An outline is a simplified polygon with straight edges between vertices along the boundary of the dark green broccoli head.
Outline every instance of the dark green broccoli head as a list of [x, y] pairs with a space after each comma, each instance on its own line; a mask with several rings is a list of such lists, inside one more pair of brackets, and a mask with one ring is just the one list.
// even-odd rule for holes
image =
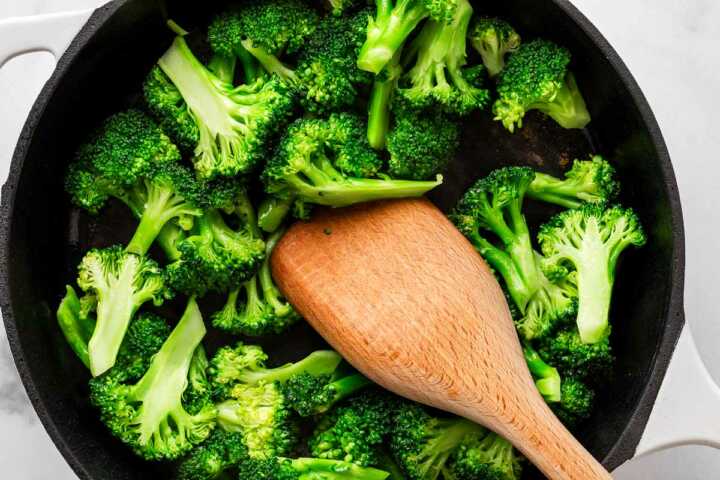
[[355, 480], [359, 479], [366, 480], [385, 480], [390, 475], [384, 471], [371, 468], [365, 468], [345, 462], [324, 459], [310, 458], [298, 458], [294, 459], [282, 458], [271, 458], [273, 459], [261, 460], [249, 459], [239, 465], [239, 479], [268, 480]]
[[498, 100], [494, 103], [493, 111], [496, 120], [500, 121], [511, 133], [516, 127], [522, 127], [523, 118], [528, 111], [536, 109], [546, 113], [565, 128], [584, 128], [590, 121], [590, 116], [582, 96], [568, 67], [571, 57], [568, 50], [551, 42], [543, 40], [536, 40], [522, 45], [509, 59], [505, 68], [499, 78], [498, 89]]
[[487, 431], [471, 437], [461, 444], [453, 455], [445, 476], [454, 480], [520, 480], [522, 472], [521, 456], [507, 440], [492, 432]]
[[324, 459], [336, 460], [353, 463], [362, 466], [378, 465], [380, 461], [382, 444], [387, 438], [393, 425], [393, 415], [396, 410], [397, 398], [386, 392], [375, 390], [368, 390], [351, 399], [347, 403], [338, 406], [323, 418], [309, 441], [310, 452], [316, 457]]
[[556, 366], [565, 374], [573, 376], [593, 384], [602, 384], [611, 376], [615, 359], [608, 338], [595, 344], [587, 344], [583, 343], [575, 326], [571, 326], [561, 330], [555, 334], [541, 339], [538, 345], [538, 349], [542, 356], [549, 362]]
[[451, 22], [431, 20], [426, 23], [409, 48], [415, 63], [407, 72], [401, 81], [400, 94], [418, 108], [438, 107], [452, 114], [465, 115], [488, 105], [490, 98], [489, 91], [475, 86], [466, 79], [462, 69], [466, 63], [466, 36], [472, 12], [472, 8], [467, 0], [458, 0]]
[[188, 373], [194, 353], [206, 332], [200, 312], [195, 301], [191, 300], [182, 318], [160, 349], [149, 361], [148, 367], [139, 379], [132, 376], [138, 373], [135, 369], [129, 370], [119, 364], [90, 381], [91, 401], [99, 408], [102, 420], [114, 435], [128, 445], [139, 455], [148, 460], [172, 460], [180, 457], [207, 438], [215, 425], [216, 408], [210, 403], [194, 415], [187, 412], [182, 404], [182, 397], [188, 386]]
[[498, 18], [482, 17], [477, 17], [470, 28], [469, 35], [470, 41], [472, 45], [478, 52], [481, 56], [490, 76], [495, 77], [502, 71], [505, 65], [505, 58], [507, 54], [516, 51], [519, 47], [521, 43], [521, 37], [507, 21]]
[[183, 152], [193, 152], [199, 141], [199, 129], [180, 92], [159, 66], [154, 66], [145, 81], [143, 88], [144, 98], [149, 109], [158, 121], [162, 130], [167, 133]]
[[556, 414], [565, 425], [572, 428], [590, 416], [594, 404], [595, 392], [582, 382], [574, 377], [564, 377], [562, 383], [562, 395], [560, 403], [551, 405]]
[[288, 379], [282, 386], [282, 390], [290, 407], [302, 416], [306, 417], [326, 412], [336, 404], [356, 392], [372, 385], [371, 381], [357, 373], [325, 375], [314, 375], [303, 373]]
[[304, 47], [306, 38], [314, 32], [320, 20], [318, 13], [305, 2], [298, 0], [264, 0], [243, 5], [238, 11], [242, 35], [251, 41], [254, 47], [259, 47], [272, 54], [292, 54]]
[[350, 15], [338, 17], [326, 17], [320, 21], [316, 30], [308, 39], [299, 57], [297, 72], [299, 82], [298, 87], [302, 93], [301, 103], [309, 111], [321, 114], [352, 106], [356, 101], [360, 88], [372, 82], [372, 76], [358, 68], [355, 60], [360, 47], [363, 43], [368, 14], [367, 9]]
[[171, 331], [170, 327], [163, 318], [152, 313], [144, 312], [137, 315], [130, 323], [117, 357], [117, 364], [127, 371], [130, 378], [139, 378], [147, 369], [152, 358], [160, 349], [169, 336]]
[[219, 477], [224, 472], [246, 461], [248, 453], [241, 434], [225, 431], [221, 429], [215, 429], [207, 440], [192, 451], [182, 462], [178, 470], [178, 480], [211, 480]]
[[466, 420], [455, 417], [451, 418], [440, 418], [431, 416], [422, 406], [412, 403], [405, 403], [400, 409], [396, 416], [390, 442], [392, 454], [409, 479], [414, 480], [433, 480], [438, 478], [446, 467], [450, 458], [465, 441], [484, 432], [483, 428]]
[[409, 109], [395, 109], [395, 115], [394, 124], [387, 137], [387, 149], [391, 156], [389, 162], [389, 173], [394, 177], [412, 180], [427, 180], [443, 172], [459, 148], [460, 136], [460, 128], [458, 122], [444, 115], [426, 112], [416, 112]]
[[616, 172], [613, 166], [601, 156], [597, 155], [587, 160], [575, 160], [571, 169], [567, 171], [562, 179], [538, 172], [528, 191], [528, 196], [536, 199], [555, 204], [568, 208], [579, 208], [584, 202], [595, 203], [612, 201], [619, 193], [620, 185], [616, 177]]

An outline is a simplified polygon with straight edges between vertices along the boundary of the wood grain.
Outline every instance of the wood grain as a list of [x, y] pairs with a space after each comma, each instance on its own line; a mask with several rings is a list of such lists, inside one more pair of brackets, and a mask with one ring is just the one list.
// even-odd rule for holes
[[494, 430], [511, 441], [551, 480], [580, 480], [611, 479], [610, 475], [572, 436], [556, 418], [536, 390], [526, 365], [503, 292], [483, 260], [443, 214], [426, 199], [417, 199], [367, 204], [346, 209], [317, 211], [311, 222], [294, 224], [277, 246], [271, 260], [274, 277], [284, 294], [316, 330], [356, 368], [377, 383], [402, 396], [463, 416]]

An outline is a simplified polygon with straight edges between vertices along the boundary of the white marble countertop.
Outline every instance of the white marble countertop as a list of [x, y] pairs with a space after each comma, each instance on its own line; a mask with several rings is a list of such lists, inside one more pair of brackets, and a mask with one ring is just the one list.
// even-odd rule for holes
[[[720, 55], [714, 50], [720, 43], [720, 3], [713, 0], [610, 0], [575, 0], [575, 4], [592, 20], [618, 51], [636, 77], [654, 109], [667, 141], [678, 178], [684, 210], [687, 235], [687, 264], [686, 313], [704, 359], [716, 380], [720, 380], [720, 306], [717, 301], [717, 273], [720, 269], [720, 252], [715, 241], [709, 240], [720, 223], [720, 211], [716, 195], [720, 192], [720, 135], [713, 131], [714, 117], [720, 109]], [[7, 344], [4, 330], [0, 327], [0, 461], [1, 477], [23, 480], [70, 480], [76, 478], [52, 444], [35, 415], [17, 375]], [[720, 453], [701, 447], [682, 447], [635, 461], [614, 473], [616, 479], [689, 480], [715, 478], [720, 470]], [[0, 174], [3, 180], [16, 136], [7, 134], [11, 129], [7, 119], [15, 116], [8, 113], [27, 111], [33, 99], [20, 93], [27, 91], [27, 83], [21, 88], [9, 81], [7, 73], [13, 69], [24, 70], [24, 82], [31, 82], [36, 93], [53, 65], [46, 55], [17, 58], [0, 71], [0, 103], [3, 107], [0, 123]], [[3, 0], [0, 4], [0, 18], [62, 11], [99, 6], [103, 0]]]

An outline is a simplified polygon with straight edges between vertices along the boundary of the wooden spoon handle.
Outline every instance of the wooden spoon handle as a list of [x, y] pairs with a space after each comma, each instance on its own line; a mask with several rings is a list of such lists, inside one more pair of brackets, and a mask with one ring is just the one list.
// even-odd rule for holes
[[486, 264], [462, 235], [437, 208], [424, 198], [362, 205], [340, 210], [318, 210], [311, 221], [295, 223], [276, 247], [271, 260], [275, 280], [298, 311], [347, 360], [370, 379], [399, 395], [469, 418], [505, 436], [552, 480], [599, 480], [611, 477], [557, 420], [538, 393], [527, 367], [503, 292]]

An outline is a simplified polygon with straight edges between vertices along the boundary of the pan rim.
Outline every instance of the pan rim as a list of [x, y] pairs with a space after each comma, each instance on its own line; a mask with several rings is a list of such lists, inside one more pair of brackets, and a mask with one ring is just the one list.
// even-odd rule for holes
[[[655, 116], [635, 79], [616, 51], [593, 24], [568, 0], [551, 0], [606, 57], [632, 99], [657, 153], [662, 177], [669, 200], [673, 233], [672, 266], [670, 270], [670, 289], [664, 327], [647, 374], [647, 380], [628, 422], [619, 434], [618, 439], [602, 461], [603, 465], [611, 471], [632, 457], [647, 423], [679, 337], [685, 323], [683, 304], [685, 261], [685, 240], [682, 211], [677, 184], [669, 153]], [[98, 29], [114, 15], [128, 0], [112, 0], [95, 11], [59, 60], [56, 68], [39, 95], [23, 128], [13, 155], [8, 178], [2, 189], [2, 204], [0, 210], [0, 306], [9, 344], [17, 370], [33, 407], [49, 436], [71, 468], [81, 479], [88, 480], [92, 478], [61, 433], [43, 401], [25, 360], [25, 355], [20, 344], [10, 299], [9, 271], [11, 226], [9, 219], [13, 216], [15, 195], [29, 145], [40, 118], [57, 89], [59, 81], [75, 62], [80, 52]]]

